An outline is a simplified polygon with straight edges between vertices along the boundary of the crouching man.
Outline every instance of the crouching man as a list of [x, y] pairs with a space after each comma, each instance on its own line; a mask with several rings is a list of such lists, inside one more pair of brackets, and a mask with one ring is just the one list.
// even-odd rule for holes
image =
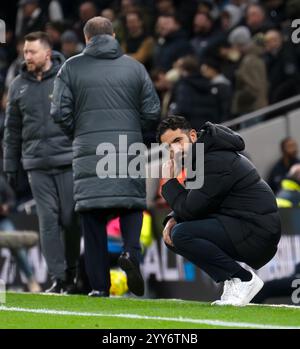
[[281, 234], [281, 226], [275, 198], [269, 186], [262, 180], [253, 164], [244, 156], [240, 152], [244, 150], [245, 146], [243, 139], [236, 133], [225, 127], [207, 122], [198, 134], [183, 117], [171, 116], [162, 121], [158, 129], [158, 138], [159, 142], [168, 144], [175, 155], [178, 150], [186, 155], [187, 149], [191, 149], [194, 169], [196, 165], [195, 150], [197, 143], [204, 143], [204, 182], [201, 188], [189, 190], [181, 185], [176, 178], [178, 171], [174, 158], [164, 163], [163, 168], [163, 173], [170, 173], [162, 189], [162, 195], [173, 210], [166, 218], [163, 238], [168, 248], [192, 262], [204, 271], [217, 282], [224, 282], [224, 289], [220, 300], [212, 303], [218, 305], [228, 305], [243, 306], [248, 304], [263, 286], [263, 282], [253, 271], [249, 271], [240, 266], [239, 262], [243, 262], [254, 269], [258, 269], [265, 265], [275, 255]]

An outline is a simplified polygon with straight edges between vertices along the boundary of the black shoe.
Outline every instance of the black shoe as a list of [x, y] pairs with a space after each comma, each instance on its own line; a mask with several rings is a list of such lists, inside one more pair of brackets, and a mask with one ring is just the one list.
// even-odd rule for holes
[[119, 265], [122, 270], [124, 270], [127, 276], [127, 282], [129, 290], [134, 294], [138, 296], [143, 296], [144, 294], [144, 281], [140, 271], [139, 265], [132, 260], [128, 252], [124, 253], [122, 253], [118, 260]]
[[66, 290], [66, 286], [65, 281], [58, 279], [56, 280], [55, 280], [50, 288], [45, 291], [45, 293], [54, 293], [61, 294], [65, 292]]
[[74, 282], [73, 284], [67, 284], [65, 287], [65, 289], [64, 294], [69, 295], [73, 295], [80, 294], [80, 290], [78, 290], [77, 286]]
[[97, 297], [101, 298], [105, 297], [109, 297], [109, 292], [105, 291], [101, 291], [93, 290], [87, 295], [90, 297]]

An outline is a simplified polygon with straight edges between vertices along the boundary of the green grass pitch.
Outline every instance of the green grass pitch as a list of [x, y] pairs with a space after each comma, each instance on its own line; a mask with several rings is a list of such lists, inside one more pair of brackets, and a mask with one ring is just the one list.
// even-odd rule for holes
[[300, 307], [281, 307], [259, 306], [252, 305], [240, 308], [228, 306], [224, 307], [212, 306], [208, 303], [177, 300], [157, 300], [129, 298], [89, 298], [85, 296], [62, 296], [40, 295], [17, 293], [7, 293], [5, 304], [0, 305], [0, 329], [179, 329], [212, 328], [300, 328]]

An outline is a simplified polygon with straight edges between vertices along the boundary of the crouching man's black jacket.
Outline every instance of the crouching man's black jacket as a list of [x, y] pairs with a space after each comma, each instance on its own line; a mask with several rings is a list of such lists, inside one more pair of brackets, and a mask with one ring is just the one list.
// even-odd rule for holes
[[261, 179], [254, 166], [247, 158], [239, 153], [245, 148], [244, 141], [240, 136], [224, 126], [212, 124], [208, 122], [204, 126], [198, 141], [204, 143], [204, 185], [199, 189], [187, 190], [175, 179], [170, 180], [163, 186], [162, 194], [172, 209], [174, 217], [178, 221], [198, 220], [208, 218], [216, 218], [221, 222], [234, 244], [238, 253], [247, 264], [256, 269], [260, 268], [272, 258], [276, 252], [281, 233], [281, 226], [275, 198], [269, 186]]

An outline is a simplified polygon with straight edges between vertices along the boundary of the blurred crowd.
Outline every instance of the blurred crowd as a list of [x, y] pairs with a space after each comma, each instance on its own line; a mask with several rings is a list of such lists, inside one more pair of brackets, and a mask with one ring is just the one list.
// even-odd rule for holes
[[161, 0], [100, 0], [90, 1], [44, 0], [22, 0], [5, 4], [5, 9], [0, 9], [0, 18], [4, 19], [7, 27], [6, 44], [0, 46], [0, 90], [2, 98], [1, 115], [2, 124], [6, 99], [6, 90], [18, 72], [23, 58], [22, 48], [24, 35], [37, 30], [46, 31], [51, 38], [53, 49], [62, 52], [68, 58], [81, 52], [84, 46], [83, 27], [87, 20], [98, 15], [106, 17], [113, 22], [116, 35], [124, 51], [145, 65], [151, 76], [162, 102], [162, 117], [171, 114], [180, 114], [186, 117], [197, 130], [207, 120], [219, 123], [279, 101], [300, 93], [299, 75], [300, 63], [300, 48], [291, 42], [291, 20], [300, 17], [300, 2], [296, 0]]

